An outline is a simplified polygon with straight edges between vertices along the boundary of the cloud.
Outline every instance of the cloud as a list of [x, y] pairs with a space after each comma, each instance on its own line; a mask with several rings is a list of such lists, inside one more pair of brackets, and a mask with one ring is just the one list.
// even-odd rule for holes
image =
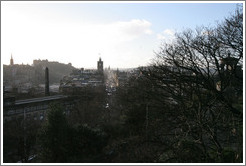
[[136, 38], [142, 35], [148, 35], [152, 34], [152, 30], [150, 29], [151, 25], [151, 23], [145, 20], [133, 19], [133, 20], [126, 22], [117, 22], [113, 24], [112, 23], [112, 28], [114, 28], [121, 34], [119, 35], [124, 35], [132, 39]]
[[90, 35], [92, 39], [96, 38], [97, 42], [101, 42], [105, 43], [105, 41], [108, 43], [115, 43], [126, 42], [131, 41], [145, 35], [150, 35], [153, 33], [151, 29], [151, 23], [145, 20], [135, 19], [128, 21], [121, 21], [115, 22], [108, 24], [98, 24], [82, 26], [80, 31], [86, 32], [86, 35]]
[[[107, 24], [91, 24], [73, 25], [67, 29], [70, 29], [70, 34], [68, 34], [74, 38], [79, 38], [81, 45], [81, 42], [87, 45], [93, 44], [93, 46], [100, 46], [104, 48], [105, 48], [105, 45], [110, 45], [110, 46], [119, 44], [122, 42], [127, 42], [132, 41], [141, 37], [145, 35], [150, 35], [153, 33], [151, 29], [151, 23], [145, 20], [135, 19], [128, 21], [120, 21]], [[60, 26], [63, 27], [65, 26]]]
[[158, 34], [157, 35], [157, 39], [162, 40], [164, 40], [166, 42], [170, 42], [174, 40], [175, 36], [175, 31], [171, 29], [167, 29], [162, 32]]
[[[33, 59], [47, 59], [51, 61], [59, 61], [65, 63], [71, 62], [75, 66], [93, 67], [98, 59], [100, 53], [105, 62], [109, 62], [116, 57], [121, 55], [118, 54], [125, 51], [123, 45], [137, 42], [141, 37], [153, 34], [151, 28], [151, 24], [149, 21], [140, 19], [134, 19], [126, 21], [118, 21], [116, 22], [96, 24], [84, 22], [59, 22], [61, 21], [52, 22], [48, 19], [35, 19], [30, 16], [26, 17], [24, 15], [18, 19], [16, 19], [16, 14], [10, 15], [12, 19], [4, 19], [3, 34], [4, 47], [3, 52], [5, 54], [4, 61], [5, 65], [9, 63], [9, 55], [13, 52], [16, 63], [22, 63], [22, 62], [31, 64]], [[131, 53], [132, 56], [138, 54], [142, 55], [143, 53], [138, 53], [136, 48]], [[127, 54], [121, 56], [130, 61], [131, 56]], [[128, 64], [123, 62], [122, 66]], [[113, 62], [112, 60], [111, 66], [117, 59]], [[144, 40], [150, 40], [145, 38]]]

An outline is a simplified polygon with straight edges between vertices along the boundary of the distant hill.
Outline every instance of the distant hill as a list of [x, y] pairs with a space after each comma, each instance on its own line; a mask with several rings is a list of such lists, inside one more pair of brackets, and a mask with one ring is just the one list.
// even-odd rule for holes
[[28, 82], [34, 84], [41, 84], [45, 83], [45, 67], [49, 67], [49, 80], [51, 84], [54, 83], [59, 83], [63, 76], [68, 75], [76, 68], [71, 65], [71, 63], [67, 64], [65, 64], [57, 62], [50, 62], [47, 60], [34, 60], [32, 65], [17, 65], [19, 64], [11, 65], [3, 65], [3, 80], [5, 84], [11, 85], [15, 84], [16, 85], [26, 83]]
[[50, 83], [59, 83], [63, 76], [68, 75], [76, 68], [72, 66], [71, 63], [67, 64], [65, 64], [57, 62], [50, 62], [47, 60], [34, 60], [33, 62], [33, 66], [37, 74], [35, 75], [40, 75], [40, 73], [43, 77], [44, 79], [44, 71], [45, 67], [48, 67], [49, 71], [49, 77]]

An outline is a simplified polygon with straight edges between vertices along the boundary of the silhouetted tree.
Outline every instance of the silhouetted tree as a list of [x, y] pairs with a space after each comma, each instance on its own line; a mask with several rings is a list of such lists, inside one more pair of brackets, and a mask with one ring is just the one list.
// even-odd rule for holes
[[[173, 143], [162, 156], [160, 161], [189, 162], [230, 162], [241, 161], [242, 149], [241, 145], [242, 141], [242, 107], [237, 105], [242, 101], [242, 72], [239, 67], [242, 65], [243, 47], [243, 19], [242, 10], [238, 9], [235, 14], [225, 20], [215, 28], [199, 28], [195, 31], [189, 30], [176, 34], [176, 39], [170, 44], [165, 44], [160, 48], [160, 52], [156, 53], [156, 61], [147, 69], [142, 69], [143, 74], [149, 79], [156, 88], [158, 93], [162, 93], [167, 96], [162, 100], [173, 108], [169, 109], [163, 109], [163, 114], [166, 115], [170, 127], [168, 133], [162, 133], [169, 136], [171, 132], [175, 134], [172, 139], [168, 139]], [[192, 153], [196, 156], [187, 157]], [[230, 96], [235, 98], [233, 103]], [[236, 82], [241, 82], [241, 84], [233, 84]], [[232, 158], [230, 161], [224, 159]]]
[[58, 104], [52, 104], [48, 113], [48, 118], [47, 122], [40, 131], [38, 138], [40, 147], [40, 151], [39, 158], [41, 162], [61, 163], [86, 162], [104, 162], [104, 156], [102, 151], [103, 147], [107, 145], [107, 137], [105, 133], [98, 129], [92, 128], [86, 125], [78, 124], [70, 124], [67, 122], [67, 118], [62, 107]]
[[68, 130], [68, 126], [64, 112], [64, 109], [57, 103], [55, 104], [51, 104], [48, 112], [48, 116], [47, 122], [42, 128], [38, 137], [39, 142], [40, 146], [40, 158], [42, 162], [67, 162], [67, 154], [66, 156], [67, 150]]
[[11, 162], [13, 163], [18, 161], [25, 162], [33, 162], [28, 160], [29, 156], [37, 153], [36, 150], [36, 138], [38, 129], [41, 127], [41, 123], [39, 121], [29, 118], [24, 120], [21, 116], [17, 118], [13, 119], [4, 123], [3, 128], [3, 146], [4, 158], [4, 162]]
[[99, 129], [89, 127], [88, 125], [82, 124], [84, 125], [81, 124], [70, 127], [69, 134], [69, 138], [68, 142], [69, 142], [67, 157], [68, 155], [68, 162], [82, 163], [86, 163], [105, 162], [104, 156], [103, 149], [107, 144], [107, 137], [106, 133], [105, 133]]

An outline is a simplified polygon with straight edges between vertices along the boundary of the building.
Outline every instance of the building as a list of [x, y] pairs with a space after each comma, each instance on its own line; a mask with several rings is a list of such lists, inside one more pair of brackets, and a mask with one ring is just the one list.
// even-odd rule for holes
[[59, 91], [64, 94], [77, 94], [84, 90], [84, 88], [89, 88], [94, 87], [95, 89], [100, 88], [104, 86], [104, 77], [103, 62], [100, 57], [98, 62], [97, 60], [97, 70], [95, 69], [83, 69], [85, 68], [78, 69], [74, 69], [70, 75], [68, 76], [64, 76], [60, 83]]
[[21, 100], [17, 100], [16, 101], [14, 97], [4, 97], [3, 106], [3, 118], [4, 122], [11, 120], [17, 119], [21, 119], [25, 118], [26, 119], [41, 120], [45, 120], [46, 118], [47, 112], [49, 109], [51, 103], [54, 102], [58, 102], [62, 104], [64, 106], [66, 114], [70, 114], [69, 113], [71, 109], [74, 105], [76, 101], [70, 97], [62, 95], [56, 95], [54, 96], [49, 96], [36, 98]]
[[[230, 53], [228, 53], [228, 56], [220, 59], [220, 75], [218, 75], [216, 86], [216, 89], [219, 91], [223, 90], [222, 89], [226, 90], [230, 89], [236, 93], [234, 94], [242, 94], [243, 90], [243, 71], [238, 58], [232, 57], [231, 58]], [[220, 76], [222, 75], [223, 77]]]
[[226, 71], [231, 71], [235, 70], [238, 66], [237, 67], [238, 63], [238, 59], [233, 57], [232, 56], [231, 58], [229, 53], [228, 57], [220, 59], [220, 66], [222, 71], [228, 70]]
[[97, 61], [97, 69], [99, 73], [103, 73], [103, 60], [102, 62], [101, 58], [100, 56], [98, 63]]

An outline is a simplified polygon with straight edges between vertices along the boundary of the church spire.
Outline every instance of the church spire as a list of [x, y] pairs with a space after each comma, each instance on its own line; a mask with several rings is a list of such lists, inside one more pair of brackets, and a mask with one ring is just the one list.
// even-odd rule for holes
[[11, 55], [10, 64], [11, 66], [14, 65], [13, 57], [12, 56], [12, 52]]

